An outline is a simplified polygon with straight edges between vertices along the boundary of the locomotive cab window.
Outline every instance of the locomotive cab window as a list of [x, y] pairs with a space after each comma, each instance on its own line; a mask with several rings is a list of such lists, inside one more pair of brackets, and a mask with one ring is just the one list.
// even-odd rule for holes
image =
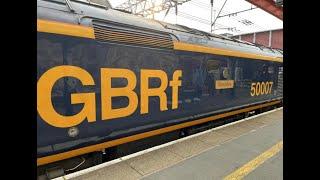
[[218, 60], [210, 59], [207, 62], [208, 72], [209, 76], [216, 79], [220, 79], [220, 75], [219, 70], [220, 64]]
[[233, 78], [233, 62], [229, 59], [219, 60], [211, 58], [209, 58], [207, 62], [208, 74], [209, 72], [210, 76], [213, 76], [215, 80], [232, 80]]
[[234, 85], [232, 64], [233, 64], [229, 58], [225, 57], [221, 58], [217, 57], [209, 57], [207, 61], [208, 74], [207, 79], [209, 90], [210, 90], [210, 94], [215, 95], [223, 95], [219, 93], [225, 93], [229, 92], [230, 89], [233, 89]]

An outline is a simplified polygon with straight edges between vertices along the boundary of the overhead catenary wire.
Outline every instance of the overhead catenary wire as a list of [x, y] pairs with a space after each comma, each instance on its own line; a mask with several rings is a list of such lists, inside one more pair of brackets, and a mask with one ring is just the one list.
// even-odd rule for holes
[[[179, 16], [189, 20], [191, 20], [201, 23], [208, 25], [212, 24], [211, 23], [211, 22], [205, 19], [194, 16], [187, 13], [182, 12], [181, 11]], [[232, 28], [232, 27], [217, 23], [216, 24], [220, 29], [220, 27], [225, 28]]]
[[[251, 21], [247, 19], [242, 18], [238, 16], [230, 16], [229, 19], [235, 21], [230, 23], [234, 25], [234, 27], [222, 26], [220, 22], [219, 26], [217, 23], [219, 17], [220, 19], [219, 15], [222, 16], [229, 13], [229, 12], [221, 8], [222, 7], [226, 4], [227, 0], [219, 1], [224, 4], [221, 7], [221, 3], [220, 4], [218, 0], [212, 1], [206, 0], [205, 2], [200, 0], [195, 1], [193, 0], [188, 0], [182, 4], [180, 5], [183, 6], [195, 6], [207, 11], [208, 11], [208, 17], [211, 12], [211, 19], [209, 18], [200, 18], [192, 15], [188, 13], [181, 12], [180, 10], [178, 14], [175, 13], [175, 19], [176, 19], [175, 23], [177, 24], [177, 18], [180, 17], [184, 19], [188, 19], [197, 22], [207, 25], [208, 25], [208, 30], [204, 30], [210, 32], [214, 30], [218, 30], [215, 28], [221, 29], [221, 26], [222, 27], [229, 31], [231, 30], [235, 30], [243, 32], [244, 31], [242, 30], [251, 31], [252, 28], [254, 31], [262, 31], [266, 29], [262, 27]], [[212, 19], [212, 9], [218, 10], [219, 14], [218, 15], [213, 17], [215, 26], [211, 26], [213, 20]], [[171, 13], [173, 8], [169, 8], [164, 15], [162, 20], [166, 22], [166, 16], [170, 11], [170, 15]], [[217, 6], [215, 8], [211, 7], [211, 3], [215, 5], [218, 1], [219, 6], [219, 10]], [[161, 11], [154, 11], [154, 13], [152, 17], [154, 17], [154, 15], [159, 13]], [[240, 28], [235, 29], [235, 26]], [[190, 24], [186, 25], [190, 27]], [[237, 12], [234, 13], [237, 14]], [[220, 15], [221, 12], [222, 15]], [[228, 17], [227, 15], [226, 18]]]
[[[208, 25], [212, 24], [211, 23], [209, 20], [194, 16], [190, 14], [180, 11], [178, 15], [180, 17], [190, 20], [194, 21]], [[220, 28], [232, 29], [234, 27], [227, 26], [222, 24], [216, 23], [217, 27]], [[173, 15], [174, 14], [173, 12], [169, 12], [169, 14]], [[241, 34], [242, 32], [244, 33], [243, 31], [238, 30]]]
[[[189, 1], [189, 3], [193, 5], [208, 11], [212, 10], [209, 7], [210, 4], [206, 4], [199, 1], [195, 2], [193, 1]], [[231, 16], [227, 18], [230, 18], [237, 21], [241, 26], [243, 26], [248, 27], [246, 26], [242, 23], [240, 22], [246, 19], [244, 18], [242, 18], [238, 16], [237, 17]], [[254, 22], [253, 26], [260, 31], [263, 30], [264, 30], [266, 29], [258, 25]], [[224, 10], [220, 11], [224, 14], [231, 14], [231, 12]]]

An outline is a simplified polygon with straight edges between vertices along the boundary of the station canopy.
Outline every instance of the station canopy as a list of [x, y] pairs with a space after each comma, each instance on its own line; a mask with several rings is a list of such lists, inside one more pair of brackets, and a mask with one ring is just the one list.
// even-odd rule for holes
[[[174, 24], [178, 24], [201, 30], [207, 32], [211, 32], [217, 34], [224, 34], [235, 35], [279, 29], [283, 29], [283, 21], [267, 12], [244, 0], [213, 0], [213, 6], [211, 9], [211, 0], [184, 0], [187, 2], [179, 3], [176, 17], [176, 8], [172, 7], [168, 12], [166, 9], [145, 17], [146, 18], [150, 18]], [[117, 8], [126, 3], [145, 1], [161, 6], [161, 3], [168, 2], [168, 0], [109, 0], [109, 1], [113, 8]], [[215, 21], [214, 25], [212, 27], [211, 24]], [[210, 13], [212, 8], [212, 14]], [[213, 19], [217, 18], [216, 21]]]

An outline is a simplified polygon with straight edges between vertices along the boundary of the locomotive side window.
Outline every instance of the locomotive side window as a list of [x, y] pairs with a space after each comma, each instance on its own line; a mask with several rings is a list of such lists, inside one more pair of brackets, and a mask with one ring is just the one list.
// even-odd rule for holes
[[191, 91], [195, 91], [198, 88], [203, 86], [205, 82], [206, 73], [206, 67], [204, 63], [204, 57], [202, 56], [181, 55], [180, 54], [179, 59], [180, 64], [183, 68], [184, 70], [184, 79], [181, 85]]
[[256, 65], [256, 64], [248, 62], [248, 60], [239, 60], [238, 65], [240, 66], [238, 67], [242, 69], [242, 75], [243, 79], [241, 79], [245, 81], [249, 80], [252, 80], [252, 78], [255, 72], [254, 72]]
[[235, 82], [240, 82], [243, 78], [243, 67], [241, 67], [241, 63], [240, 62], [236, 60], [235, 65], [235, 76], [234, 78]]
[[233, 60], [229, 58], [228, 57], [225, 64], [224, 62], [224, 65], [222, 69], [222, 75], [225, 80], [232, 80], [234, 77], [234, 67], [233, 69], [234, 64], [234, 60]]
[[214, 96], [221, 95], [228, 95], [232, 90], [234, 86], [234, 72], [233, 68], [234, 64], [233, 60], [227, 57], [214, 57], [212, 56], [208, 58], [207, 62], [208, 74], [207, 79], [207, 83], [210, 94]]
[[207, 78], [208, 90], [211, 95], [214, 95], [216, 90], [215, 89], [215, 82], [218, 80], [220, 80], [222, 75], [221, 76], [220, 70], [221, 62], [218, 60], [211, 58], [209, 58], [207, 62], [208, 74]]
[[225, 60], [218, 60], [215, 58], [209, 58], [207, 62], [208, 74], [209, 72], [210, 76], [214, 77], [214, 80], [229, 80], [233, 78], [233, 67], [232, 69], [233, 64], [232, 60], [229, 59]]
[[205, 58], [206, 60], [206, 56], [192, 53], [176, 53], [178, 54], [179, 64], [179, 69], [183, 70], [182, 86], [181, 95], [181, 101], [187, 104], [192, 103], [198, 103], [204, 100], [205, 99], [201, 97], [207, 96], [209, 95], [208, 90], [208, 85], [207, 80], [208, 72], [206, 63]]
[[207, 65], [209, 77], [215, 80], [219, 80], [220, 78], [220, 70], [219, 72], [220, 65], [220, 61], [212, 59], [210, 59], [207, 61]]

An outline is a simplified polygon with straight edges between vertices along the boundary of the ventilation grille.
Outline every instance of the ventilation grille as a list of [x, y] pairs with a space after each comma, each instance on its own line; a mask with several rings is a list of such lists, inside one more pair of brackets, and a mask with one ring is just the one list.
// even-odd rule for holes
[[116, 25], [108, 24], [109, 25], [93, 22], [94, 31], [96, 39], [103, 42], [113, 42], [125, 44], [135, 45], [156, 48], [173, 49], [173, 43], [171, 38], [169, 34], [155, 32], [151, 32], [144, 30], [133, 28], [129, 26], [128, 27]]
[[277, 91], [278, 95], [283, 96], [283, 67], [279, 67], [278, 78], [278, 84]]

